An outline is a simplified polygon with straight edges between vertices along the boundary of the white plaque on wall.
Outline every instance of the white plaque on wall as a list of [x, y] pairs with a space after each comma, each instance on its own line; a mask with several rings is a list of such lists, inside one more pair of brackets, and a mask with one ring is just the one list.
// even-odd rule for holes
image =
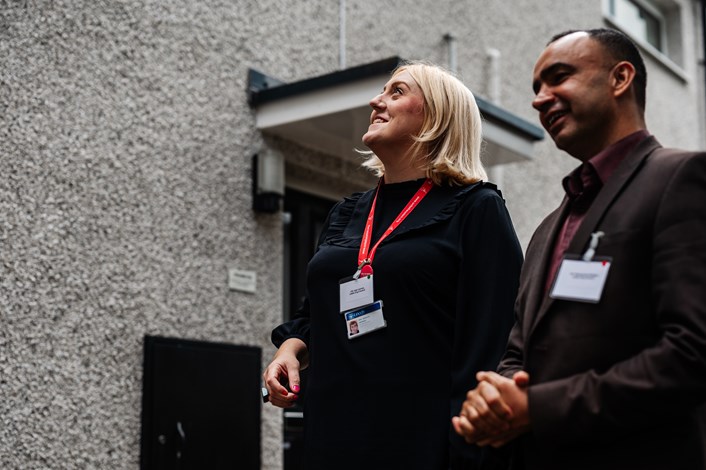
[[228, 285], [231, 290], [235, 290], [243, 292], [254, 293], [256, 292], [256, 272], [252, 271], [237, 269], [229, 269], [228, 281]]

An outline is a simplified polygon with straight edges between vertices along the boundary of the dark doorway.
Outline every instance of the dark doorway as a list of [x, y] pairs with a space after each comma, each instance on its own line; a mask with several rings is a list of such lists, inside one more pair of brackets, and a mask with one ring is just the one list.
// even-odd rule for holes
[[[284, 205], [285, 218], [284, 251], [284, 315], [286, 321], [295, 315], [305, 294], [307, 265], [315, 251], [320, 233], [327, 216], [335, 201], [330, 200], [287, 188], [285, 192]], [[300, 404], [284, 411], [284, 470], [302, 470], [303, 409]], [[306, 369], [302, 374], [302, 392], [299, 402], [303, 402], [306, 397]]]
[[327, 216], [335, 201], [287, 188], [284, 197], [285, 227], [284, 267], [285, 289], [284, 310], [285, 320], [291, 318], [299, 307], [305, 294], [307, 265], [315, 251], [320, 233]]
[[260, 426], [261, 404], [259, 395], [261, 360], [261, 349], [256, 347], [148, 336], [144, 340], [143, 405], [142, 413], [141, 470], [216, 470], [223, 469], [260, 470]]

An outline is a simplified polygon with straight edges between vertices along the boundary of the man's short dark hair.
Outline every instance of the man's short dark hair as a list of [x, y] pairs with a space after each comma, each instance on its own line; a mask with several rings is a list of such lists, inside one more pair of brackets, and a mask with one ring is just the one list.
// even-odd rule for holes
[[585, 32], [593, 39], [600, 43], [615, 61], [628, 61], [634, 66], [636, 73], [633, 83], [637, 104], [643, 112], [645, 111], [647, 74], [643, 59], [637, 47], [632, 40], [623, 33], [614, 29], [602, 28], [597, 29], [579, 30], [569, 30], [553, 36], [547, 45], [548, 45], [563, 37], [576, 32]]

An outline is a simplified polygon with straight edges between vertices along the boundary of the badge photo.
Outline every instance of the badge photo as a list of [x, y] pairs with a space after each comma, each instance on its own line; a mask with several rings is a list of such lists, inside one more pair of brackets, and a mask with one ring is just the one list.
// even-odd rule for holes
[[346, 326], [347, 330], [347, 335], [349, 339], [353, 339], [359, 337], [387, 326], [382, 311], [382, 301], [376, 301], [370, 305], [345, 313]]

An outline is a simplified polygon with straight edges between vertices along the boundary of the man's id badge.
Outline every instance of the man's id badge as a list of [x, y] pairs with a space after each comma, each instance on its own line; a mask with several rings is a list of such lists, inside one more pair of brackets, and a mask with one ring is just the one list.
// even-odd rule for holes
[[344, 312], [374, 303], [373, 286], [373, 274], [365, 276], [362, 276], [356, 279], [352, 277], [343, 279], [339, 282], [340, 298], [340, 312]]
[[378, 301], [361, 308], [345, 313], [346, 326], [347, 330], [348, 338], [352, 339], [377, 330], [386, 327], [386, 322], [383, 316], [382, 307], [382, 301]]
[[587, 261], [580, 259], [570, 259], [566, 256], [563, 260], [560, 266], [550, 294], [551, 298], [584, 302], [593, 303], [597, 303], [601, 300], [602, 293], [609, 271], [612, 259], [610, 258], [593, 258]]

